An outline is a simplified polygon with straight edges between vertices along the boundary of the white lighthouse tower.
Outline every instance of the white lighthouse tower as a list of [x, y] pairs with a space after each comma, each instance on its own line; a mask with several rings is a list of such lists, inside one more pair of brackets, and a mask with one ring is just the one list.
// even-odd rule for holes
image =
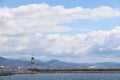
[[32, 53], [31, 62], [31, 69], [34, 70], [35, 68], [35, 63], [34, 58]]

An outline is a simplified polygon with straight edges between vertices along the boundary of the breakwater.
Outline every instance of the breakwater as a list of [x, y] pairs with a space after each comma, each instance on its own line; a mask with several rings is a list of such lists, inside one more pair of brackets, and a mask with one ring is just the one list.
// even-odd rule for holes
[[36, 74], [43, 73], [120, 73], [120, 69], [34, 69], [36, 70], [32, 70], [20, 71], [16, 72], [16, 74], [23, 74], [36, 73]]
[[0, 76], [8, 76], [14, 74], [12, 71], [2, 71], [1, 73], [0, 71]]
[[6, 76], [14, 74], [36, 74], [49, 73], [120, 73], [120, 69], [29, 69], [27, 70], [19, 70], [14, 72], [10, 71], [12, 72], [0, 72], [0, 76]]

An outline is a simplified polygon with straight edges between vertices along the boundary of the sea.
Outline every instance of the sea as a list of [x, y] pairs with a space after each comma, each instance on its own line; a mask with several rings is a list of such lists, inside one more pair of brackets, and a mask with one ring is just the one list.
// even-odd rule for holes
[[113, 73], [115, 74], [111, 73], [55, 73], [53, 74], [17, 74], [9, 76], [0, 76], [0, 80], [120, 80], [120, 74], [117, 74]]

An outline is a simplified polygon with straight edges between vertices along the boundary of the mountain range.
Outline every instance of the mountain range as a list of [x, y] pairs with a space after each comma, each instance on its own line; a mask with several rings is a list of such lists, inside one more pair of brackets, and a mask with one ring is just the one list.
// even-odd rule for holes
[[[114, 69], [112, 68], [116, 69], [120, 68], [120, 63], [114, 62], [109, 62], [95, 63], [73, 63], [65, 62], [57, 60], [51, 60], [47, 62], [39, 61], [40, 60], [35, 60], [35, 65], [37, 68], [44, 69], [87, 69], [91, 68], [102, 69], [112, 69], [110, 68]], [[14, 60], [2, 57], [0, 57], [0, 69], [3, 68], [7, 68], [22, 69], [26, 69], [31, 67], [30, 61], [24, 60]]]

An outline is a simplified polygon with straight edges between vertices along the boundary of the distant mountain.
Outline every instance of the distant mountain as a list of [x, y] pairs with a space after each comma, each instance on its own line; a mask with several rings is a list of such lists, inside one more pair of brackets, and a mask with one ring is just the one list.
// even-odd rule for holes
[[29, 67], [30, 63], [29, 61], [19, 60], [14, 60], [1, 57], [0, 58], [0, 67], [5, 68], [3, 67], [8, 68], [16, 68], [25, 67]]
[[[83, 68], [81, 69], [86, 68], [84, 69], [89, 68], [105, 68], [103, 69], [112, 68], [120, 68], [120, 63], [110, 62], [96, 63], [70, 63], [57, 60], [52, 60], [47, 62], [43, 62], [38, 60], [35, 60], [35, 65], [37, 68], [46, 69], [78, 69]], [[20, 60], [14, 60], [1, 57], [0, 58], [0, 68], [10, 68], [21, 69], [21, 68], [25, 69], [30, 68], [31, 64], [30, 65], [30, 61]]]

